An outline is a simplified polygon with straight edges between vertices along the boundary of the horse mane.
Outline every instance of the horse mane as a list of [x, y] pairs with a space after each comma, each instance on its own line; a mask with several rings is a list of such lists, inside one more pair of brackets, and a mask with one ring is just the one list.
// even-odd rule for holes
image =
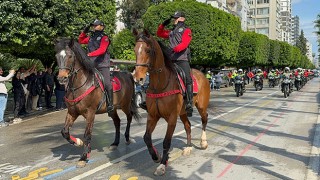
[[165, 65], [167, 68], [173, 72], [175, 72], [175, 67], [171, 59], [171, 55], [172, 53], [170, 48], [165, 45], [160, 41], [158, 41], [158, 43], [162, 51], [164, 57]]
[[66, 38], [62, 38], [58, 40], [57, 41], [55, 45], [55, 51], [58, 52], [65, 49], [67, 46], [71, 48], [71, 49], [74, 53], [76, 58], [79, 62], [82, 67], [83, 65], [83, 69], [87, 71], [89, 74], [93, 74], [95, 71], [94, 61], [90, 60], [85, 51], [77, 41], [72, 39]]
[[89, 74], [94, 74], [95, 70], [94, 62], [87, 56], [87, 53], [86, 53], [78, 42], [74, 41], [73, 43], [73, 47], [72, 45], [71, 48], [74, 52], [76, 57], [79, 61], [83, 68], [89, 72]]

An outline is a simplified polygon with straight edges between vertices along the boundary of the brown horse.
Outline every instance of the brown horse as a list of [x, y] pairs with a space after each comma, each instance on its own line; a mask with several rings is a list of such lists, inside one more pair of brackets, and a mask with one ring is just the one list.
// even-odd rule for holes
[[[59, 69], [58, 80], [62, 83], [66, 84], [67, 89], [66, 96], [66, 102], [68, 109], [64, 127], [61, 132], [63, 137], [72, 145], [80, 146], [84, 145], [84, 151], [78, 163], [78, 167], [82, 167], [86, 165], [87, 160], [91, 151], [91, 146], [90, 144], [95, 114], [99, 114], [106, 113], [107, 104], [106, 103], [103, 90], [98, 86], [99, 82], [96, 77], [93, 63], [87, 56], [85, 52], [81, 47], [80, 44], [71, 39], [63, 38], [56, 41], [55, 48], [57, 62]], [[109, 115], [113, 120], [116, 131], [115, 134], [115, 140], [110, 146], [111, 151], [119, 145], [120, 131], [120, 119], [117, 113], [116, 109], [120, 109], [127, 115], [127, 125], [125, 135], [126, 143], [130, 145], [130, 138], [129, 134], [132, 117], [139, 121], [139, 116], [137, 113], [137, 108], [133, 100], [134, 94], [134, 83], [132, 75], [130, 73], [122, 72], [114, 72], [114, 76], [118, 78], [121, 83], [121, 89], [113, 94], [113, 102], [115, 109], [113, 112], [109, 113]], [[84, 144], [79, 138], [75, 138], [69, 134], [69, 129], [80, 114], [86, 119], [86, 127], [84, 137]]]
[[[169, 151], [171, 144], [171, 140], [176, 126], [178, 115], [183, 122], [187, 137], [187, 146], [182, 153], [185, 155], [189, 155], [192, 149], [191, 140], [191, 125], [186, 113], [184, 99], [179, 87], [179, 83], [176, 77], [176, 71], [172, 62], [164, 46], [160, 44], [145, 30], [139, 34], [135, 29], [134, 34], [136, 37], [136, 42], [134, 50], [136, 55], [135, 76], [136, 80], [140, 81], [144, 80], [147, 72], [149, 72], [150, 83], [148, 88], [146, 101], [148, 113], [147, 120], [146, 131], [144, 136], [144, 140], [147, 146], [149, 152], [155, 163], [161, 162], [154, 173], [156, 175], [161, 175], [165, 174], [165, 168], [167, 164]], [[206, 138], [206, 128], [208, 116], [207, 109], [209, 103], [210, 91], [209, 82], [199, 70], [192, 69], [192, 72], [198, 84], [198, 93], [193, 97], [193, 101], [201, 116], [202, 124], [201, 148], [206, 149], [208, 145]], [[163, 146], [163, 157], [161, 158], [156, 149], [152, 144], [151, 135], [155, 128], [157, 123], [160, 118], [164, 118], [168, 124]]]

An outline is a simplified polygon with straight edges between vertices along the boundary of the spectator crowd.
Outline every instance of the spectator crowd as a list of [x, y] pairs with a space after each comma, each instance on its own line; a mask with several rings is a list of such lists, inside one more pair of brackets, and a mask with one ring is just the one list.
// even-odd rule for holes
[[[11, 84], [12, 82], [13, 106], [13, 119], [10, 120], [14, 123], [18, 123], [21, 122], [23, 117], [27, 116], [31, 112], [40, 111], [46, 108], [53, 111], [54, 107], [57, 112], [66, 108], [64, 101], [65, 91], [65, 86], [60, 84], [57, 79], [57, 74], [53, 75], [51, 68], [48, 68], [43, 71], [38, 71], [35, 65], [28, 69], [23, 68], [25, 67], [21, 67], [15, 72], [14, 70], [10, 70], [9, 75], [3, 77], [3, 71], [0, 66], [0, 127], [4, 127], [8, 125], [9, 122], [4, 122], [4, 113], [7, 107], [8, 93], [5, 83], [12, 79]], [[51, 100], [54, 92], [55, 93], [56, 101], [56, 106], [53, 106]]]

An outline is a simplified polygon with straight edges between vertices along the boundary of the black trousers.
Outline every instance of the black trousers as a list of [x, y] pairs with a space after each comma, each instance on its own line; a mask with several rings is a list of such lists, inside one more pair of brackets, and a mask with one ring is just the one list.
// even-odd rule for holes
[[22, 114], [23, 114], [23, 111], [25, 108], [24, 109], [25, 105], [25, 101], [26, 99], [24, 93], [14, 93], [14, 118], [20, 117], [18, 116]]
[[186, 85], [192, 85], [192, 80], [190, 72], [191, 72], [191, 69], [188, 61], [184, 60], [175, 60], [177, 61], [172, 61], [180, 67], [182, 68], [185, 73], [186, 77]]
[[53, 87], [54, 86], [50, 87], [50, 91], [49, 92], [46, 88], [45, 91], [45, 97], [46, 107], [51, 107], [52, 105], [51, 104], [51, 100], [53, 92]]
[[96, 67], [99, 72], [101, 73], [104, 78], [104, 85], [106, 90], [112, 90], [111, 78], [110, 75], [110, 68], [108, 67], [98, 67], [100, 66]]

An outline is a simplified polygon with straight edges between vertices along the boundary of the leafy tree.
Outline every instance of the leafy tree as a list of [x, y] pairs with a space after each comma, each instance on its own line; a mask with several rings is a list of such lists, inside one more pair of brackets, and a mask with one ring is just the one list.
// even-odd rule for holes
[[276, 40], [271, 40], [269, 41], [270, 43], [269, 60], [269, 63], [267, 63], [271, 66], [278, 66], [279, 62], [280, 54], [280, 42]]
[[288, 66], [292, 65], [291, 64], [292, 58], [293, 60], [293, 56], [292, 49], [293, 51], [293, 46], [292, 46], [285, 42], [280, 42], [280, 59], [279, 66], [283, 67]]
[[319, 45], [318, 48], [319, 46], [318, 50], [319, 54], [318, 52], [319, 58], [320, 60], [320, 14], [318, 14], [317, 19], [315, 21], [315, 28], [317, 29], [316, 32], [316, 33], [318, 37], [318, 43]]
[[114, 29], [115, 15], [115, 0], [93, 0], [89, 3], [85, 0], [70, 1], [66, 0], [63, 1], [59, 0], [33, 1], [34, 0], [2, 0], [0, 3], [0, 32], [0, 52], [5, 53], [10, 53], [18, 57], [34, 59], [40, 59], [45, 66], [50, 66], [55, 59], [53, 49], [53, 39], [60, 36], [73, 37], [78, 34], [85, 24], [92, 22], [94, 18], [99, 18], [107, 23], [107, 31], [112, 33]]
[[264, 35], [253, 32], [244, 32], [241, 39], [240, 44], [240, 45], [237, 57], [239, 65], [242, 66], [248, 67], [253, 66], [263, 66], [268, 64], [270, 46], [268, 37]]
[[135, 47], [135, 39], [131, 31], [127, 29], [123, 29], [123, 30], [116, 34], [113, 38], [113, 39], [110, 52], [112, 57], [116, 59], [131, 60], [135, 60], [134, 45]]
[[[232, 15], [217, 9], [209, 5], [191, 0], [186, 0], [184, 1], [178, 1], [162, 3], [156, 6], [150, 6], [142, 18], [144, 23], [144, 27], [149, 30], [152, 34], [156, 33], [158, 25], [173, 14], [178, 10], [185, 12], [186, 16], [186, 25], [192, 29], [192, 40], [190, 45], [192, 57], [191, 63], [195, 64], [211, 66], [220, 66], [234, 64], [236, 63], [236, 56], [238, 51], [240, 38], [241, 28], [239, 19]], [[172, 25], [167, 27], [172, 29]]]
[[125, 0], [120, 4], [121, 14], [120, 19], [124, 24], [126, 28], [131, 29], [140, 18], [141, 20], [142, 15], [145, 13], [148, 8], [149, 4], [149, 1], [147, 0]]
[[0, 65], [3, 69], [6, 75], [9, 71], [9, 70], [14, 68], [14, 63], [16, 60], [16, 58], [10, 54], [6, 53], [7, 54], [1, 54], [0, 52]]
[[307, 39], [305, 38], [303, 30], [301, 30], [301, 33], [298, 38], [296, 46], [298, 47], [303, 55], [306, 55], [307, 51], [306, 42], [307, 44]]

